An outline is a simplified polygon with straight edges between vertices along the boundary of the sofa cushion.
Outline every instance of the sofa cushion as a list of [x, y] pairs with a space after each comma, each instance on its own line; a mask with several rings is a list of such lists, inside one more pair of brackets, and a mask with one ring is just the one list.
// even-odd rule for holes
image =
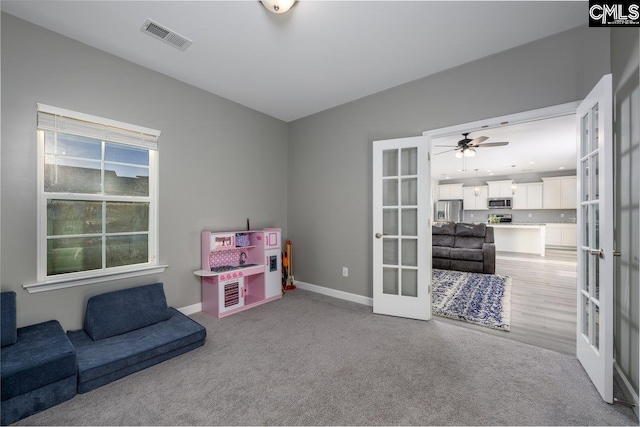
[[463, 260], [458, 260], [452, 259], [450, 269], [458, 271], [472, 272], [477, 273], [483, 273], [483, 264], [482, 262]]
[[54, 320], [17, 329], [17, 340], [14, 345], [2, 348], [1, 355], [1, 400], [3, 401], [69, 377], [76, 375], [76, 352], [58, 321]]
[[118, 335], [148, 326], [169, 319], [170, 315], [168, 309], [162, 283], [147, 285], [100, 294], [88, 299], [84, 323], [84, 330], [94, 340], [100, 340]]
[[432, 235], [432, 246], [434, 247], [438, 246], [443, 247], [454, 247], [455, 237], [451, 235]]
[[432, 226], [432, 235], [447, 235], [454, 236], [456, 233], [456, 224], [453, 222], [434, 222]]
[[432, 268], [437, 269], [444, 269], [446, 270], [450, 269], [451, 264], [451, 260], [450, 259], [440, 258], [433, 258], [432, 261]]
[[478, 261], [483, 262], [483, 252], [477, 249], [459, 248], [451, 248], [450, 253], [450, 258], [453, 259], [459, 260]]
[[[206, 333], [205, 328], [187, 316], [172, 308], [167, 309], [169, 319], [127, 333], [96, 341], [92, 340], [90, 336], [82, 330], [70, 331], [66, 334], [77, 351], [79, 384], [94, 380], [100, 377], [110, 375], [116, 372], [155, 357], [192, 344], [205, 339]], [[88, 391], [79, 387], [80, 392]], [[121, 377], [117, 375], [114, 379]]]
[[456, 236], [455, 238], [454, 247], [457, 248], [478, 249], [482, 249], [484, 242], [484, 238], [480, 237], [474, 237]]
[[16, 293], [12, 291], [8, 292], [2, 292], [0, 295], [0, 336], [1, 334], [0, 342], [1, 348], [15, 343], [17, 339], [16, 320]]
[[476, 237], [481, 237], [484, 239], [486, 232], [486, 224], [482, 223], [473, 223], [475, 224], [467, 223], [457, 223], [455, 229], [455, 236]]
[[450, 254], [451, 248], [449, 247], [443, 247], [435, 246], [433, 247], [432, 248], [432, 257], [435, 258], [450, 258]]

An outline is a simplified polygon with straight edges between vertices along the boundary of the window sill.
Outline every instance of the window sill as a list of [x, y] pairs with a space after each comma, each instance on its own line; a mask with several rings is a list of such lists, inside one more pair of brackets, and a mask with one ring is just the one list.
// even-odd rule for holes
[[30, 293], [36, 293], [79, 286], [108, 281], [123, 279], [164, 272], [168, 265], [151, 265], [125, 269], [109, 272], [102, 272], [98, 275], [94, 274], [88, 274], [62, 278], [55, 278], [28, 284], [23, 284], [23, 288]]

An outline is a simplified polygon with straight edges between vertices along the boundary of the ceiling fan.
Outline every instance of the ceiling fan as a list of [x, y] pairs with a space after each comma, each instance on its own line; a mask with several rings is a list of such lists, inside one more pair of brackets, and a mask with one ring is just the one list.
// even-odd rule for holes
[[483, 143], [483, 142], [490, 138], [486, 136], [480, 136], [473, 139], [468, 138], [469, 132], [462, 134], [464, 138], [457, 143], [457, 146], [441, 145], [437, 145], [434, 147], [447, 147], [453, 149], [434, 154], [437, 155], [455, 151], [455, 156], [458, 158], [475, 156], [476, 152], [476, 148], [504, 146], [510, 143], [508, 142], [495, 142]]

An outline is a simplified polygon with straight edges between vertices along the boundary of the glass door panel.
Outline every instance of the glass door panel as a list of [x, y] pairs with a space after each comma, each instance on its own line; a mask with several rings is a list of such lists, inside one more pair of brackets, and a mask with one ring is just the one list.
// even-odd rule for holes
[[398, 206], [398, 179], [387, 179], [382, 182], [383, 194], [383, 206]]
[[384, 267], [383, 270], [383, 293], [385, 294], [398, 295], [399, 286], [398, 281], [398, 269], [394, 268]]
[[393, 236], [398, 235], [398, 209], [383, 209], [383, 233], [389, 235]]

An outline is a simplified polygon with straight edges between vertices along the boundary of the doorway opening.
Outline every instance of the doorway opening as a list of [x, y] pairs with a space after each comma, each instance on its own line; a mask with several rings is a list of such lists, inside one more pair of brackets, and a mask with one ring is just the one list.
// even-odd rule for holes
[[[502, 299], [509, 326], [508, 331], [438, 316], [439, 321], [452, 322], [461, 326], [573, 355], [576, 351], [576, 265], [577, 218], [575, 118], [577, 103], [570, 103], [426, 132], [432, 153], [432, 191], [433, 221], [451, 221], [466, 224], [483, 224], [491, 229], [496, 259], [482, 262], [494, 263], [495, 269], [489, 271], [497, 276], [510, 278]], [[434, 270], [441, 261], [445, 267], [485, 273], [479, 265], [455, 259], [463, 257], [452, 253], [458, 249], [440, 251], [441, 256], [450, 256], [452, 260], [438, 260], [434, 246]], [[443, 209], [437, 210], [438, 202], [444, 200], [461, 200], [461, 210], [441, 218]], [[474, 150], [473, 155], [461, 154], [467, 139]], [[438, 284], [434, 282], [434, 301], [438, 298], [436, 291]]]

